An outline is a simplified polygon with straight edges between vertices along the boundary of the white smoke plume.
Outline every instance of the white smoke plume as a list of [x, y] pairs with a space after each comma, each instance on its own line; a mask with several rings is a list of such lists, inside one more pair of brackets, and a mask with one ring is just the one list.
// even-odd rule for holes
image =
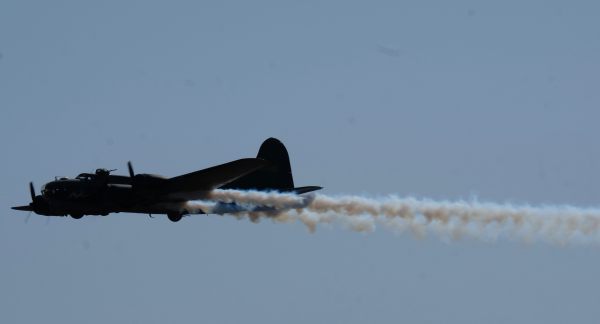
[[[239, 217], [247, 216], [255, 222], [262, 218], [271, 218], [276, 221], [291, 221], [298, 220], [305, 224], [312, 233], [319, 224], [340, 223], [352, 230], [362, 232], [372, 232], [377, 225], [399, 232], [408, 231], [420, 238], [430, 233], [435, 234], [445, 239], [458, 239], [465, 236], [490, 241], [503, 237], [528, 241], [540, 240], [563, 244], [572, 243], [600, 243], [600, 209], [587, 209], [570, 206], [515, 206], [508, 204], [485, 203], [476, 201], [440, 201], [392, 196], [377, 198], [369, 198], [358, 196], [299, 195], [268, 192], [225, 190], [215, 190], [210, 198], [220, 202], [262, 206], [262, 208], [243, 210], [235, 213]], [[189, 206], [200, 208], [201, 202], [188, 202]], [[211, 213], [204, 203], [204, 211]]]

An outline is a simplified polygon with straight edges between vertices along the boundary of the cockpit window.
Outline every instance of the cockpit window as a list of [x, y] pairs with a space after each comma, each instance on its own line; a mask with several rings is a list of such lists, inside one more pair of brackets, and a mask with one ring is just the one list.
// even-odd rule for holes
[[45, 197], [60, 198], [64, 198], [67, 196], [68, 190], [65, 188], [58, 187], [56, 188], [46, 188], [46, 186], [42, 186], [42, 195]]
[[76, 178], [76, 179], [83, 180], [91, 180], [92, 178], [90, 174], [82, 173], [83, 174], [79, 174]]

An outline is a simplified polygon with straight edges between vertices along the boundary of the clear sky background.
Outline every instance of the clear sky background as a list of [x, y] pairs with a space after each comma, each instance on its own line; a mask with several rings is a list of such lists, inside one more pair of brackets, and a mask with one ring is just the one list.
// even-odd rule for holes
[[491, 244], [468, 239], [450, 243], [431, 236], [419, 241], [409, 234], [398, 235], [381, 228], [370, 234], [358, 234], [339, 226], [320, 227], [313, 235], [301, 224], [252, 223], [225, 216], [193, 216], [174, 224], [164, 218], [124, 213], [84, 219], [31, 217], [25, 224], [26, 214], [8, 208], [30, 202], [27, 183], [34, 180], [37, 189], [56, 175], [73, 176], [105, 166], [126, 174], [126, 162], [131, 159], [137, 172], [177, 175], [243, 157], [254, 156], [265, 137], [276, 136], [289, 147], [296, 185], [322, 185], [328, 194], [406, 195], [450, 199], [477, 197], [483, 201], [598, 206], [600, 201], [600, 90], [600, 8], [595, 1], [116, 1], [0, 1], [0, 203], [0, 323], [371, 323], [597, 323], [600, 317], [599, 246], [556, 246], [503, 241]]

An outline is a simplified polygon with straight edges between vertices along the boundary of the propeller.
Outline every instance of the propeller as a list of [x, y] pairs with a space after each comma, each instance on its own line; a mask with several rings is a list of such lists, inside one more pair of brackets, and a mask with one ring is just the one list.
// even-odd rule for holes
[[37, 199], [33, 182], [30, 182], [29, 185], [30, 194], [31, 198], [31, 202], [29, 205], [12, 207], [12, 209], [16, 210], [25, 211], [35, 211], [36, 209], [36, 204], [37, 206], [41, 205], [39, 204], [40, 199]]
[[32, 202], [34, 201], [36, 196], [35, 191], [35, 190], [33, 182], [30, 182], [29, 185], [30, 193], [32, 201]]
[[133, 166], [131, 161], [128, 161], [127, 164], [128, 171], [130, 178], [131, 184], [131, 188], [133, 193], [136, 193], [137, 187], [137, 178], [134, 171]]
[[129, 174], [129, 175], [132, 179], [136, 176], [135, 175], [134, 171], [131, 161], [128, 161], [127, 165]]
[[49, 215], [50, 209], [49, 205], [41, 195], [36, 195], [35, 188], [33, 182], [29, 182], [29, 189], [31, 198], [31, 202], [28, 205], [12, 207], [13, 210], [28, 211], [29, 213], [25, 220], [27, 224], [31, 215], [31, 212], [35, 212], [37, 214], [45, 215]]

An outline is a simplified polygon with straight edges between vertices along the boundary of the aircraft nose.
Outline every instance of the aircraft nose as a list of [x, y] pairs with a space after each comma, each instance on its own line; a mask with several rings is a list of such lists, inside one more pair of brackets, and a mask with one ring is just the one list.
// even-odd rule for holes
[[14, 210], [25, 211], [33, 211], [33, 208], [32, 207], [28, 205], [29, 206], [20, 206], [10, 207]]

